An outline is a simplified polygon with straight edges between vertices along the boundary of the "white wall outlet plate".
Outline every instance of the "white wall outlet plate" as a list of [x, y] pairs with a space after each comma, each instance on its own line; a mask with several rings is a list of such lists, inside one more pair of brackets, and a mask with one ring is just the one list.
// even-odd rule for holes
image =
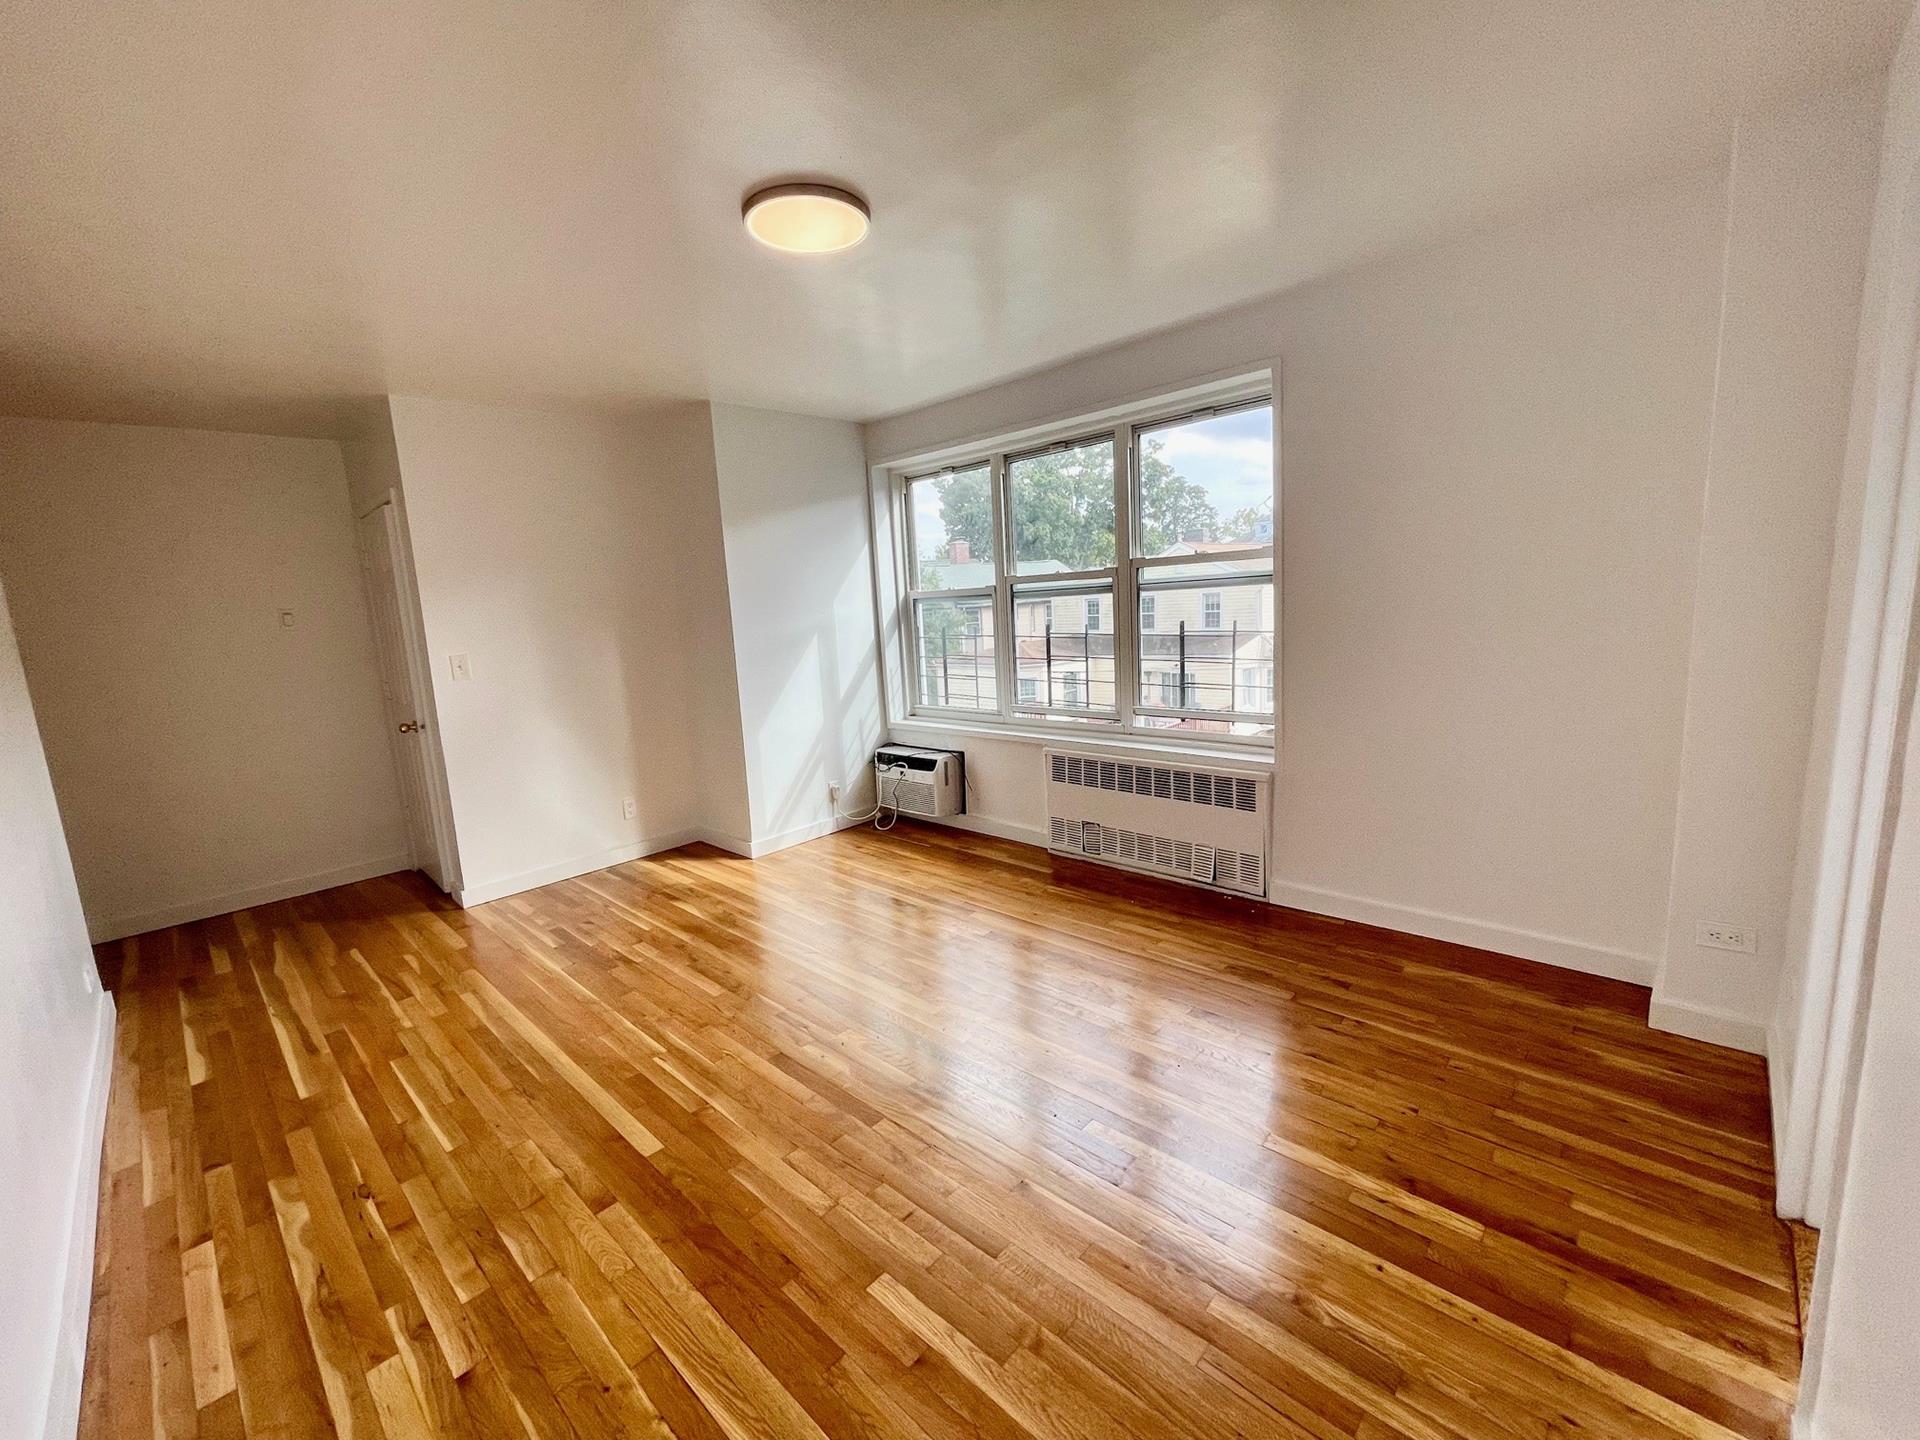
[[1748, 954], [1756, 953], [1757, 946], [1757, 934], [1753, 927], [1720, 922], [1703, 921], [1698, 923], [1696, 933], [1696, 943], [1701, 946]]
[[631, 820], [637, 816], [637, 804], [634, 797], [624, 797], [622, 808], [624, 818]]

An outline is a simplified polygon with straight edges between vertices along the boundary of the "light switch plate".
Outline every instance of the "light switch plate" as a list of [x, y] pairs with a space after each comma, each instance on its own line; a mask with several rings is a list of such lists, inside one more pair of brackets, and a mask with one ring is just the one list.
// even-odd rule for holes
[[452, 679], [457, 682], [464, 682], [473, 679], [469, 655], [464, 652], [449, 654], [449, 664]]

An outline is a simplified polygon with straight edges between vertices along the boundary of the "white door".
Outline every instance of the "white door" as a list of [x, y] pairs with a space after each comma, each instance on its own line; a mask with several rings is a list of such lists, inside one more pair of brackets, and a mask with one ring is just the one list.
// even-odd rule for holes
[[430, 709], [425, 700], [426, 673], [404, 601], [405, 556], [394, 503], [389, 499], [359, 518], [358, 543], [366, 582], [387, 719], [415, 865], [446, 891], [458, 884], [452, 872], [450, 838], [442, 819], [438, 789], [439, 749], [430, 725]]

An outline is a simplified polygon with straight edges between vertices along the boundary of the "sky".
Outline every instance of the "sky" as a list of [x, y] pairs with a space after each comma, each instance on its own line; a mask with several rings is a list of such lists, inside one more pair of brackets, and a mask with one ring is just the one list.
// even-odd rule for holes
[[[1248, 506], [1270, 505], [1273, 493], [1273, 411], [1269, 405], [1149, 433], [1162, 442], [1161, 454], [1180, 474], [1205, 487], [1222, 521]], [[917, 493], [916, 533], [920, 541], [934, 549], [945, 542], [938, 503], [930, 487]]]
[[1218, 513], [1224, 518], [1246, 506], [1269, 503], [1273, 492], [1272, 411], [1270, 405], [1187, 424], [1158, 433], [1164, 458], [1183, 476], [1206, 487]]

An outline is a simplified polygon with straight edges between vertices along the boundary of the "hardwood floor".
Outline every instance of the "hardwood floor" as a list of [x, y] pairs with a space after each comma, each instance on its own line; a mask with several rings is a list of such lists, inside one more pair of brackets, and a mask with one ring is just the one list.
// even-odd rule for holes
[[1015, 846], [906, 825], [889, 835], [850, 831], [752, 863], [695, 846], [461, 913], [415, 877], [389, 877], [101, 948], [120, 1013], [83, 1436], [834, 1437], [1704, 1437], [1784, 1435], [1799, 1364], [1791, 1258], [1772, 1215], [1764, 1076], [1758, 1060], [1647, 1030], [1642, 989], [1133, 879]]

